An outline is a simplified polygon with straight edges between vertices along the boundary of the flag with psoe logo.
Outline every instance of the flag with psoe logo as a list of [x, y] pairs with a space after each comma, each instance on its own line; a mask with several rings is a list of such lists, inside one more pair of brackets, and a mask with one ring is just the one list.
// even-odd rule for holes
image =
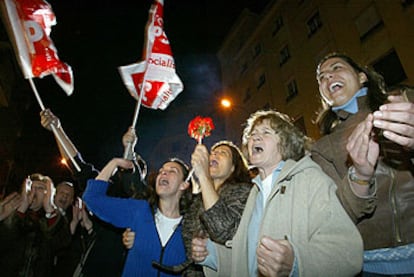
[[154, 109], [160, 109], [164, 110], [176, 97], [183, 89], [183, 84], [176, 73], [175, 66], [175, 62], [172, 53], [169, 41], [163, 29], [163, 0], [155, 0], [149, 11], [149, 18], [146, 27], [146, 38], [144, 54], [141, 62], [119, 67], [119, 71], [125, 85], [132, 96], [139, 101], [146, 107]]
[[51, 27], [56, 24], [56, 18], [49, 3], [43, 0], [5, 0], [2, 4], [4, 18], [7, 18], [8, 24], [8, 30], [12, 39], [18, 61], [22, 69], [24, 77], [27, 79], [35, 77], [43, 77], [51, 74], [66, 93], [69, 96], [73, 91], [73, 75], [71, 67], [59, 60], [56, 49], [53, 42], [49, 36], [51, 31]]

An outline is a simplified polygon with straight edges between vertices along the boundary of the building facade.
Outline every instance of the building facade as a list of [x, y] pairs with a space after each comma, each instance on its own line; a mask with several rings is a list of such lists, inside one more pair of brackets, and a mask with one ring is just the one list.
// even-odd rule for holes
[[226, 134], [229, 139], [239, 142], [244, 122], [250, 113], [260, 109], [273, 108], [291, 116], [299, 127], [316, 140], [319, 136], [319, 132], [313, 122], [320, 103], [317, 83], [315, 77], [315, 69], [320, 58], [331, 52], [342, 52], [348, 54], [362, 64], [370, 66], [383, 75], [388, 86], [400, 83], [414, 85], [414, 61], [412, 57], [414, 46], [414, 1], [410, 0], [393, 1], [383, 0], [276, 0], [270, 2], [260, 15], [244, 10], [233, 26], [218, 52], [222, 70], [223, 89], [222, 94], [232, 99], [234, 109], [226, 115]]

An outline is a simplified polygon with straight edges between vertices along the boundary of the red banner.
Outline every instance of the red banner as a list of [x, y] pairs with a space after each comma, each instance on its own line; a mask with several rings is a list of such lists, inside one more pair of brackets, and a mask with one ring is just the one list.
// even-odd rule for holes
[[[163, 27], [163, 0], [155, 0], [155, 2], [151, 7], [149, 14], [149, 19], [146, 28], [146, 39], [144, 55], [142, 62], [133, 64], [126, 66], [119, 67], [120, 74], [130, 94], [138, 100], [142, 90], [144, 94], [141, 100], [143, 105], [149, 108], [156, 109], [165, 109], [183, 89], [183, 85], [175, 70], [175, 64], [168, 38], [165, 33]], [[144, 84], [144, 88], [142, 89], [142, 84]]]
[[5, 14], [9, 23], [9, 31], [14, 40], [15, 51], [24, 75], [26, 79], [36, 77], [43, 77], [51, 74], [62, 88], [69, 96], [73, 91], [73, 74], [70, 66], [60, 61], [57, 54], [57, 51], [50, 37], [51, 27], [56, 24], [56, 18], [49, 4], [43, 0], [4, 0], [6, 10]]

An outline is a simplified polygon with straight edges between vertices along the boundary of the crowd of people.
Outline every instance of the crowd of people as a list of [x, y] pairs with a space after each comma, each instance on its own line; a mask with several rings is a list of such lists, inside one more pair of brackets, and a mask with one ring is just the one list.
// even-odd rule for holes
[[[148, 174], [145, 160], [134, 152], [123, 158], [113, 157], [101, 171], [86, 162], [65, 132], [59, 119], [48, 108], [40, 113], [42, 127], [53, 132], [60, 153], [68, 162], [73, 179], [56, 181], [42, 173], [30, 173], [22, 182], [20, 190], [4, 196], [0, 201], [0, 266], [2, 276], [247, 276], [414, 276], [414, 156], [414, 88], [401, 85], [388, 88], [380, 74], [359, 64], [346, 54], [330, 53], [317, 64], [316, 77], [321, 99], [321, 108], [315, 121], [321, 131], [321, 137], [315, 141], [303, 134], [289, 116], [272, 109], [255, 111], [246, 121], [241, 142], [219, 141], [209, 149], [204, 144], [198, 144], [191, 156], [191, 167], [177, 157], [166, 160], [158, 171]], [[135, 149], [137, 138], [132, 127], [121, 137], [125, 149]]]

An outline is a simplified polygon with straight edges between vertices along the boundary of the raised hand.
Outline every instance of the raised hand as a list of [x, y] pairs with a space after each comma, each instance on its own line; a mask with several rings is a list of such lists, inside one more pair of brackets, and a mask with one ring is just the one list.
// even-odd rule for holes
[[33, 201], [35, 190], [31, 188], [32, 181], [31, 181], [29, 177], [28, 177], [23, 181], [22, 185], [21, 194], [21, 201], [19, 206], [17, 209], [18, 211], [22, 213], [26, 213], [27, 210], [32, 203]]
[[355, 169], [355, 173], [359, 179], [363, 180], [367, 180], [371, 179], [374, 174], [375, 166], [379, 156], [379, 145], [375, 140], [373, 134], [373, 115], [369, 114], [363, 122], [359, 123], [348, 139], [347, 143], [346, 148], [353, 162], [353, 165]]
[[61, 124], [59, 118], [54, 115], [50, 110], [51, 109], [45, 109], [40, 112], [41, 120], [41, 125], [46, 129], [50, 131], [52, 131], [52, 125], [54, 125], [56, 129], [59, 128], [60, 128]]
[[92, 232], [93, 228], [93, 223], [91, 219], [89, 218], [89, 214], [85, 205], [84, 204], [80, 210], [81, 226], [87, 230], [89, 234]]
[[3, 199], [0, 203], [0, 221], [4, 220], [5, 219], [13, 213], [20, 205], [22, 201], [21, 196], [17, 192], [13, 192]]
[[72, 206], [72, 221], [76, 222], [77, 225], [82, 219], [82, 215], [81, 212], [83, 208], [82, 206], [84, 205], [80, 204], [82, 200], [78, 197], [77, 198]]
[[389, 103], [380, 106], [379, 111], [374, 112], [374, 126], [383, 130], [384, 137], [400, 145], [414, 150], [414, 104], [408, 101], [407, 97], [403, 95], [398, 96], [389, 96], [388, 99]]
[[131, 126], [123, 136], [122, 138], [122, 142], [125, 149], [128, 145], [129, 143], [131, 146], [133, 150], [137, 142], [137, 138], [138, 139], [134, 128], [132, 127]]
[[81, 209], [77, 200], [76, 200], [74, 205], [72, 205], [72, 219], [70, 225], [71, 234], [73, 235], [75, 232], [79, 222], [81, 221]]
[[192, 152], [191, 161], [192, 168], [194, 172], [193, 176], [197, 176], [197, 178], [193, 178], [192, 181], [194, 187], [193, 192], [194, 194], [199, 193], [202, 189], [202, 185], [209, 183], [208, 180], [211, 179], [209, 172], [209, 154], [208, 150], [205, 145], [201, 144], [197, 144], [193, 153]]
[[53, 199], [55, 191], [53, 183], [49, 180], [46, 180], [45, 185], [46, 185], [46, 189], [45, 194], [43, 200], [43, 208], [46, 213], [51, 213], [55, 210], [55, 206], [53, 202]]
[[209, 173], [209, 154], [208, 150], [205, 145], [201, 144], [197, 144], [193, 153], [192, 154], [191, 159], [191, 163], [194, 170], [195, 175], [199, 178], [205, 178], [206, 176], [210, 176]]

